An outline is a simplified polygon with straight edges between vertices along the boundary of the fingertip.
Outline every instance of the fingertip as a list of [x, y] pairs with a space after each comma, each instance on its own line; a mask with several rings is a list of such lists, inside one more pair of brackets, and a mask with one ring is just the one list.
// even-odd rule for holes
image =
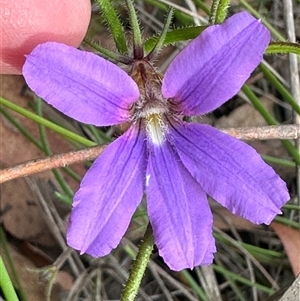
[[82, 41], [86, 33], [89, 24], [91, 13], [91, 5], [89, 0], [55, 0], [49, 1], [27, 0], [19, 1], [1, 0], [1, 4], [5, 9], [1, 10], [0, 26], [3, 31], [2, 39], [0, 47], [0, 73], [5, 74], [21, 74], [21, 70], [25, 60], [25, 55], [30, 53], [36, 45], [49, 41], [54, 41], [63, 43], [71, 46], [78, 47]]

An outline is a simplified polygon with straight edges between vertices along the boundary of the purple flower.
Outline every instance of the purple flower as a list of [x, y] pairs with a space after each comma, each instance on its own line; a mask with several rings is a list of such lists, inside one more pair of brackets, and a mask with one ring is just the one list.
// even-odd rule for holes
[[270, 33], [261, 23], [245, 12], [241, 12], [228, 19], [224, 24], [211, 26], [189, 44], [173, 61], [168, 68], [164, 77], [157, 73], [150, 63], [143, 59], [134, 61], [129, 75], [115, 65], [98, 56], [57, 43], [47, 43], [37, 46], [27, 58], [23, 71], [27, 83], [35, 92], [53, 106], [67, 115], [82, 122], [100, 126], [131, 122], [129, 130], [109, 145], [102, 155], [96, 160], [83, 179], [80, 188], [75, 195], [67, 237], [68, 245], [92, 256], [104, 256], [119, 244], [142, 197], [146, 193], [148, 213], [159, 253], [171, 269], [178, 270], [211, 263], [216, 250], [212, 230], [213, 217], [208, 204], [207, 195], [211, 196], [230, 211], [255, 223], [269, 224], [289, 197], [285, 184], [250, 146], [207, 125], [183, 122], [183, 117], [208, 113], [221, 105], [238, 92], [242, 85], [262, 59], [262, 55], [270, 40]]

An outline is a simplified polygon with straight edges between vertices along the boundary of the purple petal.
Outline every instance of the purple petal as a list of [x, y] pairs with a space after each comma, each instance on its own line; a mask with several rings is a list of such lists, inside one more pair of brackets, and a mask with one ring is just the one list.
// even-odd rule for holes
[[44, 99], [50, 104], [63, 113], [81, 122], [101, 126], [116, 124], [121, 123], [128, 120], [130, 116], [129, 111], [131, 106], [139, 97], [139, 90], [135, 82], [125, 72], [115, 65], [92, 53], [78, 50], [72, 47], [63, 44], [52, 42], [49, 42], [39, 45], [29, 54], [23, 67], [23, 74], [28, 85], [36, 94]]
[[186, 115], [194, 115], [207, 113], [218, 107], [238, 92], [243, 84], [262, 59], [263, 53], [267, 46], [270, 40], [270, 33], [261, 23], [246, 12], [241, 12], [228, 19], [224, 24], [211, 26], [204, 31], [185, 48], [172, 62], [168, 68], [164, 77], [162, 85], [162, 94], [167, 98], [174, 98], [174, 100], [179, 106], [179, 111]]
[[169, 139], [173, 141], [179, 156], [186, 167], [201, 185], [204, 190], [217, 201], [233, 213], [245, 218], [255, 223], [262, 223], [269, 224], [276, 214], [280, 213], [279, 208], [289, 200], [289, 195], [285, 184], [269, 165], [265, 163], [254, 149], [244, 143], [217, 130], [207, 125], [193, 124], [184, 124], [179, 126], [175, 126], [170, 133]]
[[192, 268], [198, 265], [211, 264], [213, 259], [213, 254], [216, 250], [213, 236], [212, 235], [212, 214], [209, 207], [206, 195], [203, 191], [200, 186], [192, 177], [180, 161], [177, 155], [168, 143], [164, 143], [161, 147], [150, 145], [150, 154], [146, 178], [146, 187], [148, 210], [149, 218], [153, 229], [155, 241], [159, 250], [159, 253], [170, 268], [177, 271], [186, 268]]
[[141, 200], [143, 195], [146, 164], [146, 154], [145, 137], [132, 126], [127, 132], [107, 147], [104, 153], [96, 160], [83, 179], [80, 188], [74, 197], [73, 208], [70, 219], [70, 223], [67, 234], [67, 239], [69, 246], [79, 250], [83, 253], [87, 253], [93, 256], [104, 256], [117, 246], [128, 227], [132, 216], [134, 212]]

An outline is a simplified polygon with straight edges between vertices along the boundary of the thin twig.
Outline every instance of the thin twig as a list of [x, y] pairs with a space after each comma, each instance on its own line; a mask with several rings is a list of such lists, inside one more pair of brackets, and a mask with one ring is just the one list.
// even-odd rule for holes
[[287, 140], [292, 139], [296, 139], [300, 137], [300, 125], [283, 125], [281, 126], [275, 126], [253, 127], [247, 127], [229, 128], [225, 128], [227, 129], [222, 128], [221, 131], [242, 140], [265, 140], [280, 139]]
[[[82, 162], [86, 160], [92, 160], [98, 157], [102, 153], [106, 146], [97, 146], [95, 147], [87, 148], [82, 150], [70, 152], [45, 158], [46, 159], [36, 159], [7, 168], [0, 171], [0, 183], [2, 183], [17, 178], [26, 176], [51, 169], [61, 167], [72, 164]], [[239, 128], [234, 128], [220, 129], [224, 132], [239, 139], [248, 140], [259, 140], [282, 139], [296, 139], [300, 137], [300, 125], [284, 125], [282, 126], [249, 127]]]
[[0, 172], [0, 183], [1, 183], [17, 178], [26, 176], [50, 169], [61, 167], [72, 164], [82, 162], [86, 160], [92, 160], [98, 157], [102, 153], [106, 146], [97, 146], [95, 147], [87, 148], [82, 150], [70, 152], [58, 155], [54, 155], [43, 159], [37, 159], [22, 163], [9, 168], [5, 169]]

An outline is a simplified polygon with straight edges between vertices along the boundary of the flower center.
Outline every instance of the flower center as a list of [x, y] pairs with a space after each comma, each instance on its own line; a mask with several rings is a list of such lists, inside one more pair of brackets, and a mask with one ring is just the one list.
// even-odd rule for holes
[[157, 114], [150, 114], [149, 116], [145, 118], [146, 130], [148, 136], [153, 144], [158, 146], [163, 144], [162, 143], [164, 142], [165, 138], [165, 134], [166, 126], [161, 117], [161, 115]]
[[165, 140], [165, 135], [168, 130], [168, 124], [166, 116], [170, 114], [170, 109], [168, 100], [163, 97], [161, 93], [161, 77], [147, 61], [142, 60], [136, 62], [133, 66], [131, 76], [137, 84], [140, 90], [140, 99], [136, 103], [133, 109], [133, 115], [132, 113], [133, 120], [141, 120], [147, 134], [148, 140], [157, 146], [162, 145]]

